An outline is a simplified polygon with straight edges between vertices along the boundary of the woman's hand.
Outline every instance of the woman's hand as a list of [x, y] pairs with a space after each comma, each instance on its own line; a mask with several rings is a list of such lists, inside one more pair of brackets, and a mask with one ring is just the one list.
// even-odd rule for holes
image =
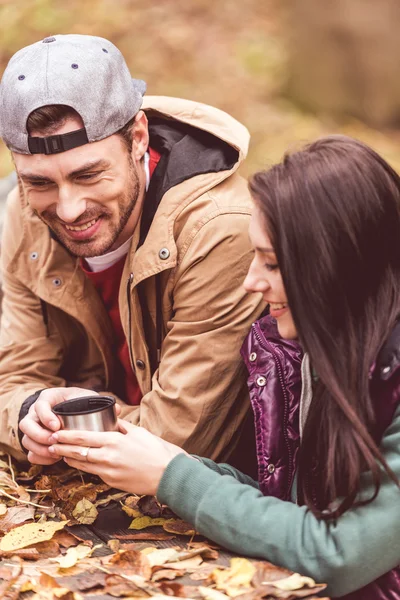
[[177, 455], [185, 452], [180, 448], [155, 436], [145, 429], [131, 424], [122, 420], [118, 420], [120, 432], [106, 432], [102, 433], [94, 432], [61, 430], [51, 435], [53, 445], [49, 447], [50, 454], [56, 458], [63, 458], [67, 464], [82, 471], [97, 475], [111, 486], [131, 493], [155, 495], [157, 491], [160, 481], [169, 462]]

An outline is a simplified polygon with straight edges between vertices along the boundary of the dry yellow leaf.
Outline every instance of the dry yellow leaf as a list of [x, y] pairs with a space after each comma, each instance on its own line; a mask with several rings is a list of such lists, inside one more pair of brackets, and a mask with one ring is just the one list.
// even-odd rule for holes
[[151, 566], [151, 567], [164, 565], [166, 563], [178, 560], [180, 554], [173, 548], [167, 548], [163, 549], [157, 549], [150, 553], [146, 553], [147, 558]]
[[55, 561], [59, 563], [61, 569], [68, 569], [76, 565], [80, 560], [91, 556], [92, 552], [96, 549], [102, 546], [102, 544], [96, 545], [92, 548], [84, 544], [80, 544], [77, 546], [68, 548], [66, 554], [54, 559]]
[[252, 579], [256, 571], [256, 569], [250, 561], [244, 558], [236, 557], [231, 559], [230, 564], [230, 568], [225, 570], [217, 569], [214, 570], [211, 575], [212, 580], [216, 583], [217, 588], [226, 592], [230, 597], [234, 597], [244, 593], [243, 588], [249, 588]]
[[143, 515], [140, 510], [134, 507], [134, 508], [131, 507], [124, 504], [122, 506], [122, 510], [129, 516], [134, 519], [138, 518], [143, 517]]
[[185, 569], [183, 570], [189, 571], [197, 569], [203, 562], [202, 556], [198, 555], [191, 558], [186, 559], [168, 563], [168, 569], [176, 569], [180, 570]]
[[161, 526], [168, 520], [164, 518], [152, 518], [147, 516], [143, 516], [134, 519], [130, 524], [129, 529], [140, 530], [153, 526]]
[[303, 576], [295, 572], [294, 574], [286, 578], [270, 582], [263, 582], [263, 584], [271, 585], [285, 591], [293, 591], [301, 589], [304, 587], [309, 587], [311, 588], [317, 585], [312, 578]]
[[94, 504], [85, 498], [81, 499], [83, 500], [78, 501], [72, 514], [77, 521], [82, 524], [87, 525], [93, 524], [99, 514]]
[[0, 503], [0, 516], [2, 516], [6, 514], [7, 510], [7, 505], [3, 503]]
[[68, 521], [64, 521], [58, 522], [54, 521], [50, 521], [45, 523], [36, 523], [26, 524], [13, 529], [4, 536], [0, 541], [0, 551], [11, 551], [23, 548], [33, 544], [51, 539], [56, 531], [64, 528]]
[[202, 596], [205, 600], [229, 600], [229, 597], [223, 593], [215, 589], [202, 586], [198, 586], [198, 590]]

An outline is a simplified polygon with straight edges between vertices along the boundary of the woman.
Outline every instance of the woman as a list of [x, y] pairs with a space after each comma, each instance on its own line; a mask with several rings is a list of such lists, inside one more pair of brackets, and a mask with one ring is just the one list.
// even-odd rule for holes
[[282, 163], [254, 176], [249, 184], [255, 206], [249, 233], [256, 253], [244, 285], [248, 291], [262, 293], [271, 313], [254, 325], [241, 351], [249, 368], [249, 389], [255, 416], [259, 466], [259, 483], [229, 467], [193, 457], [144, 430], [120, 421], [122, 433], [97, 434], [62, 431], [54, 434], [53, 454], [64, 457], [69, 465], [101, 476], [109, 485], [140, 494], [154, 494], [201, 533], [238, 553], [260, 557], [328, 583], [331, 596], [367, 600], [400, 597], [400, 324], [396, 323], [400, 314], [400, 179], [387, 163], [367, 146], [343, 136], [319, 140], [301, 151], [285, 157]]

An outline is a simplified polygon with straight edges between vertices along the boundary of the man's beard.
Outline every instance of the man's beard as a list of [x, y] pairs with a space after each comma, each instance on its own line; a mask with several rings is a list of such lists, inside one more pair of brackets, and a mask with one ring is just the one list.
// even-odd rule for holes
[[[106, 207], [101, 205], [88, 208], [77, 220], [77, 225], [81, 222], [88, 222], [99, 217], [102, 218], [101, 228], [108, 233], [103, 234], [104, 240], [72, 240], [65, 232], [64, 225], [61, 224], [55, 212], [44, 211], [41, 215], [35, 211], [37, 215], [54, 233], [61, 244], [72, 254], [79, 257], [86, 258], [103, 255], [110, 251], [117, 241], [124, 229], [138, 200], [140, 190], [139, 179], [137, 171], [131, 158], [130, 160], [128, 188], [123, 196], [118, 202], [118, 207], [119, 221], [107, 230], [107, 220], [111, 221], [113, 215]], [[74, 223], [67, 224], [74, 226]]]

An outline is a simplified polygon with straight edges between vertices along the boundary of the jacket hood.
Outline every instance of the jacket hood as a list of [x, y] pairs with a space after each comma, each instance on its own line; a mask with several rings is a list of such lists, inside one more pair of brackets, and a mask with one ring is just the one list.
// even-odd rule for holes
[[238, 154], [237, 161], [238, 165], [247, 157], [250, 135], [246, 127], [227, 113], [214, 107], [201, 103], [177, 98], [162, 96], [145, 96], [142, 107], [148, 116], [157, 115], [166, 119], [172, 119], [209, 133], [223, 141], [236, 150]]

